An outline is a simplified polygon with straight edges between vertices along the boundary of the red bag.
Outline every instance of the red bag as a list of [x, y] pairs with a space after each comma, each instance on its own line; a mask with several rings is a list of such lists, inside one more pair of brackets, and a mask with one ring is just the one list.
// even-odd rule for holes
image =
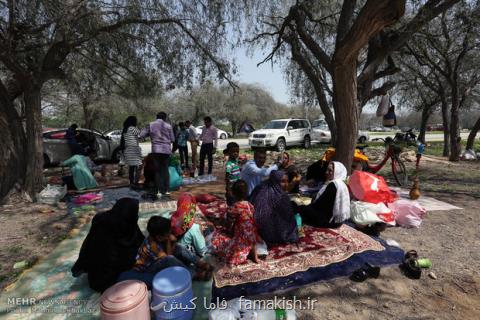
[[355, 199], [376, 204], [381, 202], [385, 203], [389, 203], [395, 201], [398, 197], [395, 193], [390, 190], [388, 186], [383, 177], [370, 173], [362, 171], [354, 171], [352, 175], [349, 180], [349, 187]]
[[217, 200], [217, 197], [214, 196], [209, 194], [201, 194], [196, 196], [196, 201], [200, 203], [209, 203], [213, 202]]
[[187, 193], [182, 193], [177, 202], [177, 210], [173, 214], [171, 218], [171, 229], [173, 234], [177, 237], [182, 235], [191, 228], [194, 222], [194, 218], [196, 211], [196, 201], [194, 196]]

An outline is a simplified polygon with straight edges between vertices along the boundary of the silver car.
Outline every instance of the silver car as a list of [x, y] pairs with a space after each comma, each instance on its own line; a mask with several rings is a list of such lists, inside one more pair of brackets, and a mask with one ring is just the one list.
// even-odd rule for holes
[[[106, 136], [97, 131], [93, 130], [77, 128], [78, 136], [77, 141], [82, 144], [91, 146], [96, 151], [97, 155], [96, 160], [106, 160], [115, 162], [119, 162], [120, 150], [120, 139], [118, 138]], [[44, 165], [46, 166], [60, 163], [72, 156], [69, 146], [65, 137], [67, 129], [44, 129], [43, 134], [43, 149]]]

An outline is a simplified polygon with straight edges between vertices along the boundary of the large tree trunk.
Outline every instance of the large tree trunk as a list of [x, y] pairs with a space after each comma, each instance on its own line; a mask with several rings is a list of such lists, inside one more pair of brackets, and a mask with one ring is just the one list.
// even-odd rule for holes
[[89, 109], [89, 104], [86, 102], [82, 102], [82, 106], [84, 117], [84, 122], [83, 127], [89, 129], [93, 129], [94, 117], [94, 111]]
[[480, 129], [480, 117], [479, 117], [473, 127], [468, 137], [466, 148], [467, 150], [469, 149], [473, 149], [475, 138], [477, 134], [477, 133]]
[[444, 136], [443, 155], [444, 157], [448, 157], [450, 153], [449, 143], [450, 139], [449, 123], [448, 106], [447, 102], [443, 97], [442, 100], [442, 104], [441, 108], [442, 114], [442, 120], [443, 132]]
[[26, 168], [25, 191], [34, 199], [37, 192], [41, 190], [43, 183], [43, 151], [42, 128], [41, 99], [41, 86], [33, 85], [24, 91], [24, 99], [26, 111], [26, 164]]
[[426, 129], [428, 121], [432, 113], [432, 109], [434, 108], [429, 108], [426, 106], [425, 106], [422, 111], [421, 122], [420, 126], [420, 130], [418, 138], [418, 140], [422, 142], [422, 143], [426, 143], [425, 142]]
[[334, 84], [334, 97], [335, 119], [337, 129], [337, 139], [335, 145], [336, 151], [335, 160], [342, 162], [345, 166], [348, 172], [350, 172], [357, 139], [358, 129], [358, 120], [359, 114], [358, 110], [357, 91], [356, 60], [352, 59], [351, 61], [336, 61], [334, 65], [334, 74], [333, 78]]
[[6, 195], [13, 189], [16, 184], [21, 187], [24, 183], [25, 179], [25, 155], [27, 154], [25, 148], [25, 137], [22, 122], [17, 113], [5, 90], [1, 90], [0, 99], [0, 135], [2, 138], [2, 143], [0, 143], [0, 203], [2, 203]]
[[449, 161], [459, 161], [461, 148], [460, 144], [457, 140], [459, 137], [459, 102], [458, 97], [455, 88], [452, 93], [451, 121], [450, 124], [450, 154]]

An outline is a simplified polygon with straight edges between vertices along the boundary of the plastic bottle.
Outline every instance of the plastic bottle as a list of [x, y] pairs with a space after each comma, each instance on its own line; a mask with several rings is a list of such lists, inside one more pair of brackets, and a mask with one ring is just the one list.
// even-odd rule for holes
[[295, 320], [297, 319], [295, 310], [289, 310], [277, 309], [275, 310], [257, 310], [245, 313], [242, 318], [242, 320]]

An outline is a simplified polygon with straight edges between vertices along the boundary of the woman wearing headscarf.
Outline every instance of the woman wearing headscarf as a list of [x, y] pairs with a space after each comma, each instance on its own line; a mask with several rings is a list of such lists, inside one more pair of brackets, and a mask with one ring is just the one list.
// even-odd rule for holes
[[138, 216], [139, 204], [138, 200], [130, 198], [122, 198], [116, 202], [112, 209], [106, 212], [97, 214], [93, 219], [90, 230], [81, 247], [78, 259], [72, 269], [72, 276], [77, 277], [83, 273], [88, 273], [88, 279], [90, 287], [96, 291], [102, 292], [114, 284], [121, 272], [131, 269], [135, 262], [135, 258], [138, 250], [144, 239], [144, 236], [138, 226]]
[[297, 242], [298, 240], [298, 234], [296, 222], [294, 215], [295, 214], [289, 197], [286, 191], [288, 187], [289, 183], [287, 174], [283, 171], [273, 171], [267, 181], [263, 182], [253, 190], [250, 201], [254, 205], [255, 209], [254, 219], [259, 233], [262, 239], [266, 242], [275, 244]]
[[329, 163], [326, 172], [326, 179], [325, 183], [319, 191], [310, 205], [306, 206], [298, 206], [297, 209], [301, 216], [303, 223], [316, 227], [331, 228], [337, 228], [350, 218], [350, 199], [348, 187], [345, 183], [347, 176], [347, 171], [344, 165], [339, 162], [333, 161]]
[[140, 131], [137, 127], [137, 118], [134, 116], [130, 116], [124, 121], [121, 140], [121, 147], [123, 147], [123, 151], [124, 159], [125, 163], [129, 166], [129, 174], [130, 186], [134, 188], [138, 188], [138, 184], [140, 173], [141, 172], [140, 167], [142, 164], [142, 160], [141, 149], [139, 145], [139, 137]]

